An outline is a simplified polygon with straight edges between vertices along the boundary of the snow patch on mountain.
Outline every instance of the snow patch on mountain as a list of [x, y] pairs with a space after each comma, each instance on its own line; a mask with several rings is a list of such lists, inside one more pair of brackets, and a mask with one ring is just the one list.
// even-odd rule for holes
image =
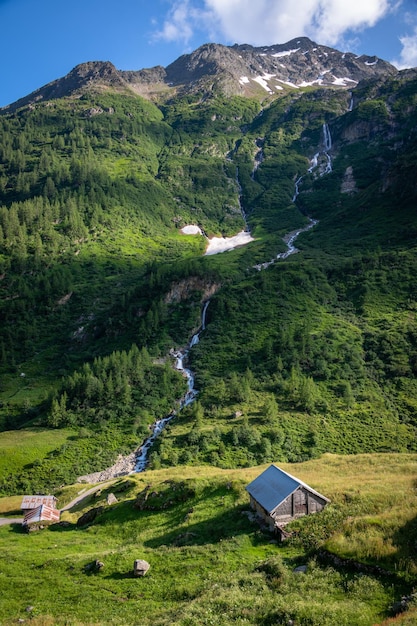
[[254, 239], [248, 231], [242, 231], [235, 236], [226, 238], [222, 237], [214, 237], [209, 240], [208, 246], [205, 253], [205, 256], [212, 255], [224, 252], [245, 245], [254, 240]]
[[187, 225], [182, 228], [180, 232], [184, 234], [189, 235], [203, 234], [200, 228], [196, 225]]
[[338, 78], [335, 77], [334, 81], [332, 83], [333, 85], [342, 86], [346, 87], [348, 83], [352, 83], [357, 84], [357, 81], [354, 80], [348, 77]]
[[282, 57], [289, 56], [294, 53], [298, 52], [300, 49], [301, 48], [297, 48], [295, 49], [287, 50], [272, 54], [271, 56], [275, 57], [276, 58]]
[[276, 75], [274, 74], [265, 74], [262, 76], [258, 76], [253, 79], [256, 82], [262, 86], [267, 92], [272, 93], [272, 91], [268, 84], [267, 80], [268, 81]]

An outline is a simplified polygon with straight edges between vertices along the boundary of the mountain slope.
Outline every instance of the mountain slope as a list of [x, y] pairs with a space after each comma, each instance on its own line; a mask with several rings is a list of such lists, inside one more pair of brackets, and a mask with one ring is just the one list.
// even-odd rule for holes
[[[73, 429], [75, 438], [31, 467], [2, 477], [2, 490], [45, 489], [107, 464], [118, 454], [139, 445], [153, 421], [167, 414], [183, 388], [181, 376], [169, 375], [170, 351], [185, 346], [201, 324], [201, 305], [210, 298], [205, 332], [190, 354], [200, 401], [184, 410], [155, 449], [152, 466], [202, 462], [224, 467], [243, 466], [271, 459], [297, 461], [325, 453], [415, 449], [417, 340], [415, 309], [416, 232], [414, 164], [416, 160], [416, 72], [398, 72], [384, 62], [331, 51], [306, 40], [297, 40], [268, 48], [205, 46], [168, 67], [120, 74], [111, 64], [87, 64], [37, 94], [0, 115], [0, 311], [1, 423], [3, 429], [33, 426]], [[205, 257], [206, 236], [185, 236], [180, 230], [193, 223], [209, 236], [232, 236], [249, 225], [254, 240], [246, 247], [224, 255]], [[298, 254], [276, 258], [287, 249], [283, 237], [310, 224], [309, 217], [319, 222], [297, 238]], [[276, 89], [279, 66], [283, 81], [313, 82], [322, 72], [324, 84]], [[138, 95], [142, 87], [148, 94], [159, 88], [161, 99], [155, 103]], [[357, 88], [340, 85], [348, 70], [350, 81], [359, 80]], [[258, 94], [256, 99], [234, 94], [234, 88]]]

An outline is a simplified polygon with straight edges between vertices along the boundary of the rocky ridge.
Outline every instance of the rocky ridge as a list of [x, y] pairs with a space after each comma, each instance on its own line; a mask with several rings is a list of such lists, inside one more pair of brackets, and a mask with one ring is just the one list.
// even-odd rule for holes
[[78, 65], [65, 76], [52, 82], [21, 99], [3, 108], [2, 112], [10, 112], [22, 107], [67, 96], [80, 97], [84, 92], [109, 90], [125, 93], [134, 93], [153, 100], [166, 99], [181, 93], [222, 93], [227, 96], [238, 95], [263, 99], [277, 95], [284, 90], [311, 86], [334, 87], [353, 89], [363, 79], [398, 75], [398, 70], [389, 63], [375, 56], [357, 55], [318, 44], [305, 37], [300, 37], [283, 44], [261, 47], [254, 47], [246, 44], [229, 46], [211, 43], [204, 44], [192, 53], [183, 55], [165, 68], [161, 66], [135, 71], [118, 70], [108, 61], [92, 61]]

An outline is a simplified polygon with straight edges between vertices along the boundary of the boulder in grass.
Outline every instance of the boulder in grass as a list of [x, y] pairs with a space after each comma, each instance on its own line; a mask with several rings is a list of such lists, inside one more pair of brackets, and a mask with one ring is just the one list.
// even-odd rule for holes
[[92, 523], [97, 517], [99, 515], [103, 512], [104, 508], [105, 507], [101, 506], [89, 510], [80, 517], [77, 522], [77, 527], [82, 527]]
[[135, 577], [141, 577], [145, 576], [148, 571], [150, 567], [150, 565], [147, 561], [140, 559], [136, 559], [134, 563], [133, 573]]
[[96, 573], [101, 571], [104, 567], [104, 563], [98, 559], [96, 559], [96, 560], [87, 564], [84, 568], [84, 572], [90, 574]]
[[109, 493], [107, 496], [106, 503], [107, 501], [107, 505], [111, 505], [117, 503], [118, 501], [118, 500], [114, 494], [115, 493]]

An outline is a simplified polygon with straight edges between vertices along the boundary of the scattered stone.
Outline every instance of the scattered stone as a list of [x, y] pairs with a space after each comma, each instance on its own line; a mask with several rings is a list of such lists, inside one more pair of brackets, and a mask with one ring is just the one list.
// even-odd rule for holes
[[88, 117], [93, 117], [93, 116], [102, 114], [104, 112], [102, 108], [100, 107], [93, 107], [89, 109], [88, 108], [85, 112], [85, 115]]
[[150, 564], [147, 561], [140, 559], [138, 559], [134, 561], [133, 573], [135, 577], [144, 577], [150, 568]]
[[296, 573], [304, 573], [304, 575], [307, 571], [307, 565], [301, 565], [295, 568], [294, 568], [293, 572]]
[[134, 480], [126, 479], [128, 480], [123, 480], [113, 485], [113, 493], [121, 493], [129, 490], [137, 485], [136, 481]]
[[253, 522], [257, 520], [257, 518], [256, 514], [251, 511], [249, 511], [245, 510], [241, 512], [243, 516], [244, 515], [247, 516], [248, 520], [251, 522]]
[[394, 603], [391, 609], [391, 613], [395, 616], [399, 615], [399, 614], [407, 611], [408, 609], [408, 603], [406, 599], [402, 598], [401, 600]]
[[24, 532], [29, 533], [36, 532], [44, 529], [45, 528], [44, 524], [37, 523], [34, 523], [30, 524], [24, 524], [22, 528]]
[[235, 415], [235, 418], [238, 418], [242, 416], [244, 414], [239, 410], [237, 410], [234, 415]]
[[136, 462], [136, 458], [139, 454], [140, 448], [125, 456], [119, 455], [114, 465], [102, 471], [93, 473], [78, 477], [78, 482], [91, 484], [94, 483], [103, 482], [118, 477], [127, 475], [131, 473], [135, 470]]
[[106, 500], [107, 504], [107, 505], [111, 505], [119, 502], [117, 498], [113, 493], [109, 493]]
[[145, 508], [145, 504], [148, 498], [150, 493], [151, 485], [147, 485], [137, 496], [133, 506], [137, 509], [142, 510], [146, 509]]
[[34, 607], [32, 606], [27, 606], [26, 609], [27, 612], [30, 612], [34, 610]]
[[181, 547], [182, 546], [189, 545], [195, 542], [195, 539], [198, 535], [192, 532], [184, 532], [186, 533], [182, 533], [176, 537], [173, 541], [173, 545]]
[[84, 568], [85, 573], [96, 573], [100, 571], [104, 567], [104, 563], [97, 559], [96, 560], [92, 562], [87, 564]]

